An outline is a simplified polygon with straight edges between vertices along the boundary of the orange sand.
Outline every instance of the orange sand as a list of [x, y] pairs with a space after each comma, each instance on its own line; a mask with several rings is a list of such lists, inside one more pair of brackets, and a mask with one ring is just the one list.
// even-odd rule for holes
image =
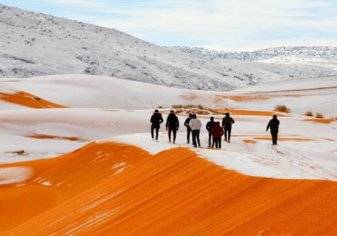
[[[99, 144], [91, 143], [83, 148], [59, 158], [1, 166], [25, 166], [33, 168], [34, 174], [23, 186], [0, 186], [0, 234], [7, 235], [150, 235], [337, 235], [337, 208], [337, 183], [327, 181], [285, 180], [251, 177], [226, 170], [198, 157], [190, 150], [179, 148], [166, 151], [153, 156], [138, 148], [120, 144], [109, 143]], [[51, 186], [39, 184], [46, 181], [51, 182]]]
[[[271, 140], [271, 136], [270, 134], [266, 135], [235, 135], [234, 133], [233, 137], [245, 137], [246, 139], [241, 140], [246, 143], [253, 142], [251, 141], [258, 140]], [[295, 135], [283, 136], [279, 135], [278, 138], [278, 140], [285, 141], [315, 141], [315, 139], [307, 137], [299, 136]], [[256, 144], [256, 141], [255, 142]]]
[[[283, 141], [315, 141], [314, 139], [303, 137], [299, 137], [293, 136], [295, 137], [289, 136], [280, 136], [279, 135], [278, 140]], [[270, 136], [265, 135], [267, 136], [260, 135], [262, 136], [258, 136], [254, 137], [254, 139], [259, 140], [271, 140], [271, 136], [269, 135]]]
[[[276, 94], [274, 93], [295, 92], [311, 91], [315, 92], [325, 90], [337, 89], [337, 86], [324, 86], [322, 87], [310, 88], [294, 89], [279, 90], [273, 91], [274, 90], [262, 92], [259, 93], [269, 94], [268, 93]], [[288, 96], [287, 94], [284, 96]]]
[[0, 91], [0, 100], [2, 100], [11, 103], [33, 108], [64, 108], [64, 106], [48, 101], [38, 97], [26, 92], [20, 91], [12, 94], [8, 93], [1, 93]]
[[270, 100], [268, 99], [272, 98], [268, 96], [256, 95], [237, 95], [235, 96], [229, 96], [228, 98], [231, 100], [239, 102], [256, 101]]
[[215, 95], [214, 98], [214, 103], [218, 103], [223, 102], [229, 99], [230, 100], [237, 102], [249, 102], [264, 101], [269, 100], [274, 98], [289, 97], [301, 97], [301, 95], [287, 94], [269, 94], [267, 91], [266, 94], [258, 94], [258, 93], [247, 95], [249, 94], [241, 94], [228, 96], [220, 95]]
[[306, 119], [303, 121], [307, 121], [323, 124], [329, 124], [336, 121], [335, 119], [325, 118], [308, 118], [310, 119]]
[[227, 113], [227, 112], [231, 114], [232, 115], [250, 116], [271, 116], [275, 114], [279, 115], [280, 116], [286, 116], [283, 114], [281, 114], [277, 112], [273, 111], [261, 111], [255, 110], [237, 109], [216, 109], [217, 112], [223, 113]]
[[33, 134], [26, 137], [28, 137], [38, 139], [59, 139], [71, 141], [88, 141], [83, 139], [82, 138], [69, 136], [60, 136], [44, 134]]
[[254, 140], [249, 139], [246, 139], [242, 140], [244, 143], [249, 144], [254, 144], [257, 142]]

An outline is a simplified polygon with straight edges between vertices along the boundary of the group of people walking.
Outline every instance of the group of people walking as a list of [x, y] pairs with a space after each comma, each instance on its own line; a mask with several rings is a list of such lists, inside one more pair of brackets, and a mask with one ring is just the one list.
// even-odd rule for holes
[[214, 117], [210, 117], [210, 119], [207, 123], [206, 125], [206, 129], [208, 132], [208, 147], [217, 148], [221, 149], [222, 143], [222, 137], [224, 134], [224, 140], [230, 144], [232, 126], [235, 122], [233, 118], [232, 117], [231, 118], [229, 113], [226, 113], [224, 119], [223, 117], [222, 122], [221, 126], [219, 122], [214, 121]]
[[[222, 123], [214, 120], [214, 117], [210, 117], [210, 119], [206, 125], [206, 129], [208, 133], [208, 148], [214, 148], [221, 149], [222, 143], [222, 136], [224, 136], [224, 140], [230, 144], [231, 136], [232, 126], [235, 122], [228, 112], [226, 113], [224, 118], [222, 119]], [[192, 143], [194, 147], [200, 147], [200, 131], [202, 127], [202, 123], [195, 113], [190, 113], [184, 122], [184, 126], [186, 127], [187, 138], [187, 142], [189, 145], [192, 135]], [[167, 118], [166, 123], [166, 129], [168, 133], [168, 137], [169, 141], [175, 143], [176, 141], [177, 132], [179, 128], [179, 120], [173, 109], [171, 110]], [[151, 124], [151, 133], [152, 139], [157, 141], [159, 133], [160, 126], [164, 121], [164, 120], [161, 114], [158, 110], [155, 110], [150, 120]], [[270, 129], [272, 138], [273, 145], [277, 145], [278, 134], [278, 130], [280, 122], [275, 114], [267, 125], [266, 132]]]

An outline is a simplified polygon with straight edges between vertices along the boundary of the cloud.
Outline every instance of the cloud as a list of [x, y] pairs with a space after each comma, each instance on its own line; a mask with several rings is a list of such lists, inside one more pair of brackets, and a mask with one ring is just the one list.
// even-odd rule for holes
[[90, 7], [99, 8], [102, 6], [102, 2], [90, 0], [42, 0], [40, 1], [53, 4], [70, 5], [80, 7]]
[[333, 45], [333, 41], [337, 42], [337, 4], [335, 0], [318, 1], [314, 0], [217, 0], [202, 1], [198, 0], [187, 0], [183, 1], [173, 0], [116, 0], [112, 1], [104, 0], [93, 1], [87, 0], [40, 0], [63, 7], [71, 6], [66, 16], [84, 21], [118, 29], [161, 45], [178, 45], [203, 46], [230, 50], [235, 49], [261, 47], [275, 46], [275, 44], [284, 45], [302, 45], [312, 43]]

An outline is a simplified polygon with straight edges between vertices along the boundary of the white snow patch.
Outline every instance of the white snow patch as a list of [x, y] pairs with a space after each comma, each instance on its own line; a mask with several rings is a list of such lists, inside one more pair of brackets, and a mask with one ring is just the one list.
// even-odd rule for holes
[[117, 175], [121, 173], [126, 169], [124, 168], [120, 168], [113, 174], [116, 175]]
[[69, 230], [64, 234], [68, 235], [72, 235], [79, 234], [86, 229], [92, 227], [96, 225], [101, 225], [105, 223], [111, 216], [117, 213], [119, 209], [118, 208], [114, 208], [114, 209], [103, 212], [98, 213], [86, 219], [79, 224], [77, 223], [72, 225], [68, 225]]
[[[278, 147], [273, 147], [270, 141], [258, 140], [256, 144], [246, 145], [243, 141], [247, 136], [237, 137], [233, 136], [231, 144], [223, 143], [223, 150], [217, 150], [205, 148], [201, 148], [191, 149], [199, 154], [199, 156], [227, 169], [233, 170], [248, 175], [274, 178], [289, 179], [324, 179], [337, 180], [337, 168], [336, 153], [328, 151], [334, 149], [336, 143], [322, 140], [305, 142], [284, 141], [280, 141]], [[182, 147], [193, 148], [189, 145], [185, 144], [185, 132], [178, 134], [176, 145], [167, 142], [166, 132], [160, 132], [160, 142], [153, 142], [147, 133], [141, 134], [126, 135], [114, 138], [114, 140], [131, 144], [141, 147], [153, 154], [176, 147]], [[203, 146], [207, 146], [207, 137], [204, 131], [201, 138]]]
[[118, 169], [125, 166], [127, 163], [125, 162], [121, 162], [117, 163], [113, 165], [113, 169]]
[[41, 185], [46, 186], [52, 186], [51, 182], [48, 180], [46, 180], [42, 182]]
[[86, 207], [81, 209], [81, 212], [85, 212], [93, 209], [100, 205], [101, 205], [109, 201], [119, 195], [122, 191], [118, 191], [110, 193], [109, 193], [105, 195], [94, 197], [93, 198], [92, 202], [89, 202], [86, 206]]
[[19, 183], [23, 182], [30, 178], [31, 174], [32, 176], [32, 171], [30, 168], [22, 167], [9, 167], [5, 168], [0, 168], [0, 185], [5, 185]]

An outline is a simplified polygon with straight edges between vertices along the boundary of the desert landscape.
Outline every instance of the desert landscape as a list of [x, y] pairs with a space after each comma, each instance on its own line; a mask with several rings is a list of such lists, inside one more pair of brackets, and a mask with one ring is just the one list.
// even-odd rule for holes
[[[308, 58], [301, 63], [301, 56], [290, 61], [281, 56], [250, 61], [240, 59], [241, 54], [217, 55], [216, 59], [210, 59], [210, 52], [177, 47], [171, 48], [154, 45], [117, 31], [20, 9], [1, 6], [0, 27], [2, 33], [16, 27], [15, 33], [0, 35], [17, 39], [25, 29], [34, 32], [35, 40], [23, 44], [16, 40], [7, 45], [3, 39], [0, 46], [0, 204], [0, 235], [337, 235], [337, 80], [336, 57], [322, 58], [313, 68]], [[232, 143], [224, 143], [220, 151], [208, 147], [208, 134], [204, 126], [212, 115], [219, 122], [228, 111], [234, 119]], [[170, 110], [175, 110], [180, 122], [176, 144], [169, 143], [164, 123], [160, 129], [158, 141], [152, 140], [150, 133], [150, 118], [155, 109], [159, 109], [165, 120]], [[55, 41], [70, 27], [84, 29], [72, 32], [83, 36], [81, 48], [58, 50], [52, 60], [44, 49], [48, 37]], [[190, 112], [196, 113], [202, 122], [201, 148], [194, 148], [186, 142], [186, 130], [183, 124]], [[265, 128], [272, 115], [278, 115], [280, 122], [279, 145], [271, 146], [271, 137]], [[82, 51], [95, 51], [95, 60], [84, 56]], [[99, 51], [94, 40], [102, 40], [106, 43]], [[44, 31], [51, 23], [59, 33]], [[75, 35], [59, 39], [58, 44], [64, 44]], [[28, 19], [37, 27], [23, 28]], [[61, 63], [62, 58], [73, 58], [69, 63]], [[93, 31], [97, 33], [93, 39], [86, 39]], [[112, 53], [103, 55], [113, 45]], [[41, 50], [37, 57], [32, 51]], [[115, 41], [104, 41], [108, 36]], [[332, 55], [336, 48], [329, 48]], [[139, 55], [146, 54], [146, 60]]]
[[[305, 88], [298, 83], [299, 88], [287, 89], [285, 83], [279, 91], [268, 92], [268, 86], [227, 93], [177, 89], [101, 77], [62, 75], [58, 76], [17, 79], [3, 79], [1, 95], [1, 166], [0, 170], [1, 198], [1, 232], [5, 235], [21, 235], [33, 227], [32, 235], [113, 234], [134, 235], [145, 234], [149, 235], [168, 234], [188, 235], [203, 234], [215, 235], [222, 234], [234, 235], [253, 234], [268, 235], [272, 233], [277, 235], [311, 233], [335, 235], [335, 224], [337, 185], [336, 141], [337, 135], [335, 115], [336, 111], [309, 103], [313, 100], [335, 102], [337, 79], [330, 78], [328, 82], [318, 86], [314, 83]], [[223, 112], [230, 112], [236, 121], [233, 133], [232, 143], [223, 145], [222, 150], [208, 150], [206, 129], [202, 133], [202, 148], [193, 149], [185, 143], [185, 128], [180, 128], [176, 145], [167, 142], [166, 131], [162, 128], [158, 143], [152, 140], [149, 133], [149, 119], [154, 107], [162, 107], [161, 112], [166, 115], [170, 108], [170, 104], [191, 104], [178, 106], [180, 122], [184, 121], [189, 110], [200, 112], [204, 125], [211, 114], [220, 121]], [[265, 132], [266, 123], [273, 113], [278, 114], [281, 122], [280, 144], [276, 147], [271, 146], [269, 134]], [[287, 104], [294, 112], [274, 112], [275, 104]], [[315, 111], [325, 114], [324, 118], [317, 118], [305, 115], [302, 111]], [[102, 80], [102, 86], [91, 86], [89, 81]], [[123, 100], [113, 99], [119, 93], [124, 93]], [[217, 104], [209, 112], [206, 105], [210, 103]], [[132, 96], [137, 96], [137, 103], [133, 102]], [[105, 88], [116, 89], [109, 92]]]

